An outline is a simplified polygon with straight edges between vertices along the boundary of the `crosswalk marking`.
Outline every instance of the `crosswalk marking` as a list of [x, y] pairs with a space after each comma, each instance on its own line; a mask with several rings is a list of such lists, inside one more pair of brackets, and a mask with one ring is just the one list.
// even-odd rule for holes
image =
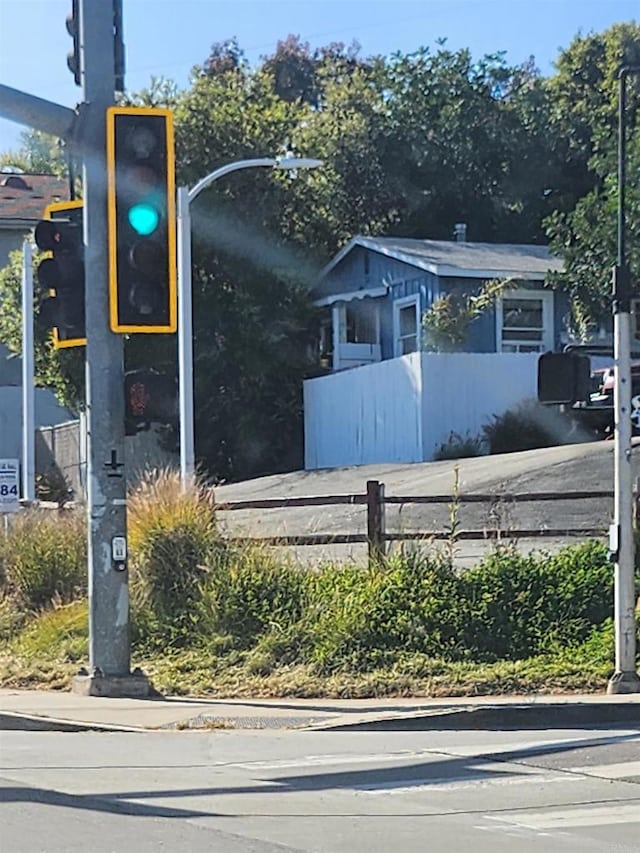
[[624, 804], [616, 803], [599, 806], [591, 804], [558, 810], [550, 806], [549, 810], [534, 812], [515, 812], [511, 815], [486, 815], [486, 819], [533, 829], [562, 829], [580, 827], [590, 827], [626, 823], [640, 823], [640, 800]]
[[398, 794], [403, 795], [432, 792], [457, 791], [468, 789], [477, 789], [483, 787], [523, 785], [546, 785], [559, 782], [563, 783], [580, 781], [578, 776], [568, 778], [564, 775], [546, 775], [539, 773], [532, 773], [521, 776], [511, 775], [479, 778], [451, 777], [438, 778], [431, 780], [399, 780], [391, 782], [363, 784], [353, 786], [354, 790], [367, 794], [376, 795]]

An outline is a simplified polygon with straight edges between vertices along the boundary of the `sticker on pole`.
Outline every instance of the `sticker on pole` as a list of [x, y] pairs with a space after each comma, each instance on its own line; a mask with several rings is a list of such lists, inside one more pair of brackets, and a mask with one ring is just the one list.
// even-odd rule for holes
[[20, 510], [19, 495], [19, 459], [0, 459], [0, 513], [14, 512]]

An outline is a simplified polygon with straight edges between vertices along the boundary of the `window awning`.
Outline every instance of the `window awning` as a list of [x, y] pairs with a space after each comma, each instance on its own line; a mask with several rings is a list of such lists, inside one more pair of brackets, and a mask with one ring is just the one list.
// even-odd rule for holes
[[323, 307], [331, 305], [337, 302], [349, 302], [358, 299], [384, 297], [388, 292], [387, 286], [380, 286], [378, 287], [363, 289], [349, 292], [330, 295], [314, 301], [314, 305], [318, 307]]

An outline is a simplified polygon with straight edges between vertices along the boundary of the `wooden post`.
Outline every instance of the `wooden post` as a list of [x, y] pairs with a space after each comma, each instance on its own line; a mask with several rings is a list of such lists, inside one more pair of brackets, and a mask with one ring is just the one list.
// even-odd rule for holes
[[384, 484], [376, 480], [371, 480], [366, 483], [367, 493], [367, 531], [369, 568], [375, 567], [384, 558], [386, 550], [385, 533], [385, 521]]

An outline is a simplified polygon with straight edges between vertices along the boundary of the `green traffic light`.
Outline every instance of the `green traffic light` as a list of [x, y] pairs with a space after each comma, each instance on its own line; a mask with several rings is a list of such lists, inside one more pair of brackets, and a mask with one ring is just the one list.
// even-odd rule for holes
[[157, 209], [150, 204], [144, 202], [135, 205], [128, 210], [128, 219], [131, 226], [136, 233], [145, 236], [152, 234], [157, 229], [159, 222], [159, 215]]

